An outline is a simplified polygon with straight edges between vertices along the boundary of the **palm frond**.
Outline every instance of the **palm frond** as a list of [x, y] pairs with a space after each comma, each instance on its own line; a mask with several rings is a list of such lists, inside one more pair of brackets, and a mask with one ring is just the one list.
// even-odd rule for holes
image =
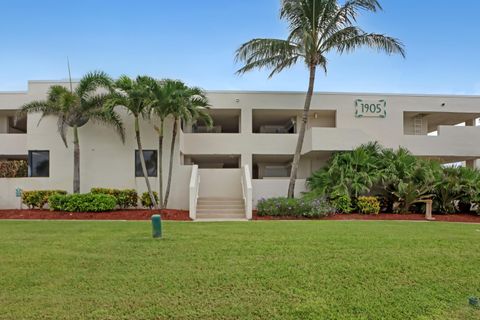
[[352, 52], [356, 49], [361, 47], [365, 47], [375, 49], [380, 52], [383, 52], [389, 55], [395, 54], [399, 54], [404, 58], [406, 54], [404, 46], [398, 39], [381, 34], [369, 33], [365, 33], [361, 30], [357, 28], [358, 34], [351, 37], [346, 37], [342, 39], [343, 35], [340, 36], [335, 44], [333, 42], [327, 45], [331, 48], [335, 48], [340, 54], [347, 52]]
[[31, 102], [23, 105], [19, 111], [17, 113], [19, 117], [24, 116], [29, 113], [35, 113], [39, 112], [52, 114], [56, 112], [59, 112], [58, 108], [53, 104], [52, 104], [47, 101], [33, 101]]
[[118, 113], [111, 109], [104, 109], [102, 110], [95, 110], [90, 113], [90, 118], [92, 122], [110, 126], [114, 128], [117, 133], [122, 141], [122, 143], [125, 143], [125, 130], [122, 119]]
[[100, 88], [111, 90], [113, 81], [108, 74], [102, 71], [95, 71], [87, 73], [85, 76], [83, 76], [75, 90], [76, 94], [83, 99], [92, 94]]
[[243, 44], [235, 53], [235, 62], [243, 62], [243, 66], [235, 73], [242, 74], [255, 69], [271, 69], [270, 77], [294, 65], [301, 60], [310, 68], [314, 66], [321, 66], [326, 73], [327, 67], [326, 54], [333, 50], [340, 53], [351, 52], [360, 47], [370, 47], [389, 54], [399, 54], [405, 57], [405, 49], [403, 45], [398, 39], [380, 34], [365, 32], [356, 26], [357, 18], [361, 11], [376, 12], [383, 9], [378, 0], [347, 0], [341, 4], [336, 0], [283, 0], [281, 9], [280, 17], [288, 23], [290, 32], [286, 40], [276, 39], [254, 39]]
[[51, 86], [48, 92], [47, 99], [47, 101], [49, 101], [53, 103], [58, 103], [62, 96], [70, 92], [66, 87], [57, 85], [53, 85], [55, 86]]
[[243, 62], [246, 64], [236, 72], [238, 74], [242, 74], [254, 69], [262, 69], [264, 68], [273, 69], [270, 77], [295, 64], [300, 57], [304, 56], [301, 49], [294, 43], [286, 40], [276, 39], [254, 39], [242, 45], [236, 52], [235, 58], [237, 62]]

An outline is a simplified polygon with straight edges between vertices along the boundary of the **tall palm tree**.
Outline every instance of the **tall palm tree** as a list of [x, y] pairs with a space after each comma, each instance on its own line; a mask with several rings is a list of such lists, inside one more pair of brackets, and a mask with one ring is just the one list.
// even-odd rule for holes
[[[102, 107], [109, 96], [108, 90], [111, 88], [112, 81], [106, 73], [98, 71], [87, 73], [74, 89], [70, 80], [70, 88], [58, 85], [51, 86], [46, 100], [38, 101], [34, 101], [23, 105], [18, 114], [22, 115], [30, 113], [42, 112], [40, 121], [47, 116], [56, 116], [58, 119], [57, 124], [59, 133], [66, 147], [68, 148], [67, 137], [67, 129], [72, 127], [73, 131], [74, 157], [74, 166], [73, 193], [80, 193], [80, 158], [79, 129], [89, 122], [99, 123], [111, 126], [116, 130], [123, 142], [125, 137], [123, 125], [119, 115], [112, 110], [107, 110]], [[99, 89], [104, 89], [102, 93]]]
[[164, 127], [166, 118], [169, 116], [173, 108], [176, 89], [176, 81], [168, 79], [160, 81], [156, 81], [152, 86], [153, 90], [152, 91], [153, 96], [150, 105], [151, 111], [159, 120], [158, 126], [154, 126], [158, 136], [158, 150], [159, 160], [158, 164], [159, 178], [159, 204], [162, 209], [164, 207], [163, 198], [163, 149]]
[[168, 80], [165, 84], [169, 89], [171, 95], [169, 99], [169, 114], [173, 116], [174, 124], [173, 122], [172, 137], [170, 151], [169, 168], [167, 184], [163, 206], [165, 208], [167, 207], [171, 186], [174, 152], [175, 154], [175, 145], [178, 129], [179, 121], [189, 122], [201, 120], [209, 126], [212, 126], [212, 120], [207, 111], [208, 107], [208, 100], [205, 91], [196, 87], [189, 87], [180, 81], [174, 80]]
[[298, 62], [303, 62], [309, 70], [309, 84], [305, 100], [304, 109], [290, 177], [288, 192], [288, 197], [294, 197], [294, 190], [310, 107], [314, 89], [317, 67], [327, 71], [327, 54], [333, 51], [340, 54], [352, 52], [361, 47], [370, 47], [389, 54], [398, 54], [405, 56], [404, 46], [397, 39], [380, 34], [366, 32], [356, 25], [356, 20], [361, 10], [375, 12], [382, 9], [377, 0], [348, 0], [341, 5], [335, 0], [282, 0], [280, 17], [289, 24], [289, 36], [285, 39], [254, 39], [242, 45], [236, 52], [236, 60], [245, 64], [237, 73], [242, 74], [252, 70], [266, 68], [271, 69], [270, 77], [294, 65]]
[[150, 198], [154, 208], [158, 208], [157, 202], [152, 191], [146, 167], [141, 138], [139, 119], [140, 117], [145, 118], [149, 118], [149, 105], [152, 99], [152, 83], [155, 83], [155, 80], [146, 76], [140, 76], [135, 79], [132, 79], [127, 76], [121, 76], [118, 80], [114, 82], [114, 92], [105, 105], [108, 110], [112, 110], [117, 106], [124, 107], [134, 118], [134, 127], [138, 150], [142, 171]]

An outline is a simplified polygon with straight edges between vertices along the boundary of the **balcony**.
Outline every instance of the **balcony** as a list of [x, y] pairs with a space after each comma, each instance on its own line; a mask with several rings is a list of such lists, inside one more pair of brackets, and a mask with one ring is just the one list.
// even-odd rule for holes
[[180, 140], [181, 152], [185, 154], [196, 155], [218, 154], [222, 155], [233, 154], [251, 153], [256, 154], [293, 154], [296, 145], [298, 134], [234, 134], [212, 133], [199, 134], [182, 134]]
[[361, 129], [339, 128], [310, 128], [306, 133], [303, 151], [304, 155], [315, 151], [345, 151], [352, 150], [361, 145], [375, 140]]
[[415, 155], [419, 156], [458, 159], [467, 158], [480, 158], [480, 127], [446, 126], [438, 126], [438, 136], [422, 135], [403, 135], [395, 139], [390, 139], [390, 141], [396, 141], [390, 144], [383, 142], [381, 138], [368, 135], [364, 131], [359, 129], [337, 128], [312, 128], [307, 131], [303, 151], [304, 154], [317, 151], [345, 151], [352, 150], [362, 144], [374, 141], [378, 141], [386, 147], [396, 149], [400, 147], [406, 148]]
[[0, 134], [0, 156], [11, 155], [25, 155], [28, 153], [27, 144], [27, 134]]
[[411, 135], [404, 135], [400, 144], [400, 145], [408, 149], [414, 154], [419, 156], [438, 157], [464, 158], [471, 157], [480, 158], [480, 144], [477, 142], [480, 141], [480, 127], [468, 126], [438, 126], [438, 135], [436, 136], [419, 135], [415, 136]]
[[211, 109], [206, 112], [210, 115], [213, 124], [211, 128], [207, 126], [204, 121], [200, 120], [195, 123], [184, 123], [183, 128], [184, 133], [205, 134], [221, 134], [240, 133], [241, 109]]

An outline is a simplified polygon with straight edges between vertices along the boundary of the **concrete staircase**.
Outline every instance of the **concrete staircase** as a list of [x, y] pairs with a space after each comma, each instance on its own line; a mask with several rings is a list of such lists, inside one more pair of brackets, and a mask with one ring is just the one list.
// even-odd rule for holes
[[244, 202], [242, 198], [231, 198], [199, 197], [197, 204], [197, 221], [223, 221], [242, 220], [246, 220], [245, 209]]

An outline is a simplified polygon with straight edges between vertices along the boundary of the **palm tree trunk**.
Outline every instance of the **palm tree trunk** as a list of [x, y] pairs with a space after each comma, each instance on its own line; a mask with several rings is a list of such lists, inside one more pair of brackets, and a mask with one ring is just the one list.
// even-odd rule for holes
[[298, 134], [298, 139], [294, 157], [292, 165], [290, 178], [288, 190], [288, 198], [294, 198], [295, 183], [296, 181], [298, 168], [302, 150], [305, 136], [306, 127], [308, 120], [308, 116], [311, 104], [314, 88], [315, 80], [316, 66], [311, 64], [310, 68], [309, 87], [306, 96], [303, 114], [302, 119], [300, 126], [300, 130]]
[[78, 127], [74, 125], [73, 129], [74, 139], [73, 144], [74, 142], [74, 168], [73, 187], [73, 192], [76, 194], [80, 193], [80, 150], [78, 134]]
[[171, 183], [173, 167], [173, 160], [174, 156], [175, 144], [178, 127], [178, 118], [175, 118], [174, 121], [172, 137], [171, 144], [170, 152], [169, 167], [168, 179], [165, 196], [163, 207], [167, 209], [169, 195], [171, 187]]
[[139, 121], [138, 116], [135, 116], [135, 131], [138, 148], [139, 156], [142, 169], [143, 176], [144, 176], [150, 198], [154, 208], [156, 209], [158, 208], [157, 203], [153, 194], [148, 176], [143, 151], [140, 135]]
[[158, 171], [159, 178], [159, 205], [162, 210], [163, 208], [163, 141], [164, 123], [164, 119], [160, 119], [160, 124], [158, 142], [158, 152], [159, 172]]

